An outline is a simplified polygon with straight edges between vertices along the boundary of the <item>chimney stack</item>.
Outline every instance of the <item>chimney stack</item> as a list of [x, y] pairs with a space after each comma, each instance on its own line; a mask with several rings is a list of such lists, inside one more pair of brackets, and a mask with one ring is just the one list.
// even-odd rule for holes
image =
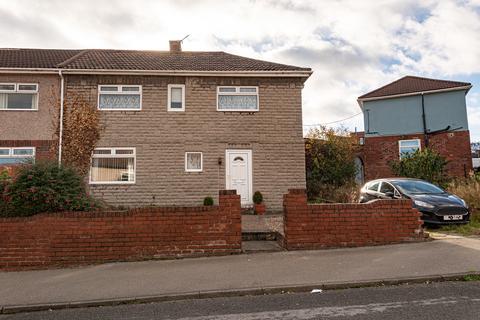
[[169, 42], [170, 48], [170, 52], [174, 53], [178, 53], [182, 51], [181, 44], [182, 41], [180, 40], [170, 40]]

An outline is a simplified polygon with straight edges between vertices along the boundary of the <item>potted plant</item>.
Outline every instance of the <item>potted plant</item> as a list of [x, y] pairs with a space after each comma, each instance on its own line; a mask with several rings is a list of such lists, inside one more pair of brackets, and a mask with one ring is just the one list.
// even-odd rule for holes
[[259, 215], [263, 215], [264, 214], [266, 210], [265, 205], [263, 202], [263, 196], [261, 192], [260, 191], [256, 191], [253, 196], [254, 208], [254, 210], [255, 214]]

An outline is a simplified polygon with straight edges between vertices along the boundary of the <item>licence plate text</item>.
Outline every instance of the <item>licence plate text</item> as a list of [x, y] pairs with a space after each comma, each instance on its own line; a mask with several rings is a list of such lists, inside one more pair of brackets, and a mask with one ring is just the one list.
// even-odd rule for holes
[[463, 216], [461, 215], [446, 215], [448, 216], [444, 216], [443, 219], [444, 220], [462, 220], [463, 218]]

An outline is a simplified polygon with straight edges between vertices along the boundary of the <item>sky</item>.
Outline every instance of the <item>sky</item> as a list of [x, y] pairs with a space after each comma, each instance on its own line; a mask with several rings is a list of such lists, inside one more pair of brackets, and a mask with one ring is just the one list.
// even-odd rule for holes
[[168, 50], [168, 40], [187, 38], [183, 43], [183, 50], [222, 51], [254, 58], [312, 68], [315, 73], [307, 80], [303, 93], [303, 119], [305, 131], [313, 124], [328, 124], [332, 126], [344, 126], [352, 130], [363, 130], [363, 122], [356, 99], [363, 94], [406, 75], [411, 75], [470, 82], [473, 86], [467, 96], [467, 108], [472, 141], [480, 141], [480, 0], [415, 0], [330, 0], [262, 0], [155, 0], [83, 0], [79, 1], [57, 0], [0, 0], [0, 47], [43, 48], [102, 48], [152, 50]]

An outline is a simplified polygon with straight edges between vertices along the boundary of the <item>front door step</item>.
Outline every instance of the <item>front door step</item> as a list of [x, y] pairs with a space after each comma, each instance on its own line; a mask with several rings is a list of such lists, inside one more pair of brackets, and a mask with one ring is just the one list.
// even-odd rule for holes
[[270, 252], [283, 251], [283, 248], [276, 242], [278, 241], [243, 241], [242, 244], [242, 251], [245, 253], [267, 252]]
[[269, 231], [248, 231], [246, 232], [242, 232], [242, 241], [274, 241], [278, 239], [277, 232]]

